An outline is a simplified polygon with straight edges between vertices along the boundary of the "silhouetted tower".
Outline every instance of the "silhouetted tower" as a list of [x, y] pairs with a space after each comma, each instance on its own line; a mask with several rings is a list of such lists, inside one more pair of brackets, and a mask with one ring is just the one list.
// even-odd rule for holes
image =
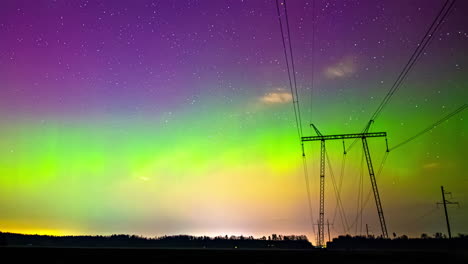
[[[332, 135], [323, 135], [314, 124], [310, 124], [318, 135], [316, 136], [301, 137], [302, 142], [309, 141], [321, 141], [320, 166], [320, 200], [319, 215], [318, 238], [318, 246], [323, 246], [324, 238], [324, 196], [325, 174], [325, 140], [339, 140], [361, 138], [369, 173], [373, 192], [382, 231], [382, 237], [388, 238], [388, 234], [387, 229], [377, 185], [371, 158], [371, 155], [368, 147], [367, 138], [374, 137], [386, 137], [386, 132], [361, 133]], [[387, 153], [388, 151], [388, 144], [387, 146]]]
[[446, 221], [448, 232], [449, 239], [451, 239], [452, 238], [451, 233], [450, 225], [449, 220], [447, 208], [447, 204], [455, 204], [459, 205], [459, 203], [457, 202], [453, 202], [446, 200], [445, 196], [446, 194], [451, 195], [451, 192], [445, 192], [443, 186], [441, 186], [442, 198], [442, 202], [436, 204], [443, 204], [444, 208]]
[[[324, 183], [325, 175], [325, 156], [326, 152], [325, 147], [325, 139], [321, 139], [320, 170], [320, 199], [319, 212], [318, 233], [318, 246], [323, 246], [324, 238], [324, 187], [325, 181]], [[320, 132], [315, 126], [316, 125], [311, 124], [318, 136], [323, 137], [323, 136]], [[306, 141], [303, 136], [302, 141]]]

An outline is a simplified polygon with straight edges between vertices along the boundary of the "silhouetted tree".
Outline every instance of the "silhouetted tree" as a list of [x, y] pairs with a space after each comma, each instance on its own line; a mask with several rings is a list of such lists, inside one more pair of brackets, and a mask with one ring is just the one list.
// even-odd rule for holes
[[0, 232], [0, 247], [3, 247], [8, 245], [6, 237], [3, 233]]
[[[134, 235], [114, 234], [110, 236], [65, 236], [61, 237], [34, 235], [27, 235], [7, 233], [0, 233], [0, 238], [5, 236], [10, 245], [23, 246], [27, 245], [42, 246], [60, 246], [65, 247], [69, 246], [88, 247], [163, 247], [202, 248], [202, 247], [211, 248], [232, 248], [236, 246], [240, 248], [266, 248], [274, 246], [280, 248], [311, 248], [312, 246], [305, 236], [280, 236], [274, 234], [275, 242], [266, 242], [266, 236], [256, 240], [252, 235], [247, 237], [241, 236], [237, 237], [219, 236], [213, 238], [206, 236], [197, 237], [188, 235], [168, 236], [163, 236], [150, 238]], [[281, 240], [277, 237], [286, 238], [296, 237], [296, 240]], [[302, 240], [298, 240], [299, 237], [305, 238]]]

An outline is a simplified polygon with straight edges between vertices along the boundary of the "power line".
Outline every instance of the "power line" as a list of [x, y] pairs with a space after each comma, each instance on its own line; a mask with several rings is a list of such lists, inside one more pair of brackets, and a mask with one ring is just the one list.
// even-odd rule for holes
[[[389, 151], [400, 147], [412, 141], [430, 131], [445, 121], [446, 121], [452, 117], [466, 109], [468, 106], [468, 104], [463, 104], [463, 105], [451, 112], [450, 113], [426, 128], [415, 135], [407, 139], [391, 148], [387, 151], [385, 153], [380, 164], [379, 169], [377, 173], [377, 178], [381, 174], [386, 161], [387, 161]], [[363, 206], [361, 206], [361, 214], [364, 209], [367, 205], [369, 201], [371, 195], [371, 191], [367, 192], [367, 196]], [[355, 223], [357, 226], [357, 215], [356, 218], [354, 222], [350, 225], [350, 228], [354, 227]]]
[[416, 217], [410, 221], [409, 222], [408, 226], [410, 226], [414, 225], [414, 224], [419, 222], [423, 219], [434, 213], [438, 209], [435, 205], [431, 210], [425, 212], [425, 213], [420, 215]]
[[[340, 177], [338, 187], [338, 193], [342, 194], [341, 193], [342, 185], [343, 182], [344, 172], [346, 161], [347, 153], [343, 153], [343, 156], [341, 166]], [[338, 204], [336, 204], [334, 211], [334, 212], [332, 220], [332, 225], [334, 224], [336, 217], [338, 206]], [[343, 140], [343, 144], [344, 146], [344, 142]]]
[[338, 204], [341, 221], [342, 221], [343, 229], [344, 230], [348, 229], [348, 224], [346, 216], [342, 202], [340, 193], [339, 193], [337, 185], [335, 179], [333, 171], [328, 153], [329, 152], [326, 152], [326, 156], [328, 165], [329, 166], [330, 174], [332, 180], [333, 188], [335, 193], [336, 199], [337, 204]]
[[316, 233], [315, 228], [315, 226], [313, 222], [313, 214], [311, 196], [310, 189], [310, 185], [308, 175], [309, 175], [308, 171], [307, 162], [305, 158], [305, 156], [303, 156], [303, 162], [304, 174], [306, 185], [306, 190], [307, 194], [309, 211], [309, 215], [312, 227], [313, 232], [314, 234]]
[[[413, 67], [426, 47], [432, 39], [438, 29], [452, 9], [456, 1], [457, 0], [447, 0], [442, 7], [426, 32], [422, 39], [418, 44], [415, 50], [401, 72], [400, 73], [390, 89], [371, 117], [369, 122], [363, 130], [363, 132], [367, 132], [369, 130], [371, 123], [377, 119], [384, 108], [388, 103], [397, 90], [400, 88], [408, 73]], [[358, 140], [354, 140], [347, 150], [348, 151], [354, 146], [357, 141]]]
[[[342, 141], [343, 147], [343, 154], [341, 166], [339, 183], [338, 188], [338, 192], [341, 194], [342, 185], [344, 176], [344, 172], [346, 161], [347, 154], [344, 140]], [[333, 215], [332, 224], [334, 224], [336, 217], [337, 210], [338, 208], [338, 203], [335, 207], [334, 213]]]
[[[283, 48], [288, 76], [290, 90], [291, 92], [293, 106], [297, 131], [300, 141], [302, 137], [302, 123], [300, 107], [299, 102], [299, 96], [297, 88], [297, 82], [295, 66], [293, 54], [292, 44], [291, 37], [288, 14], [287, 11], [286, 0], [283, 0], [282, 6], [283, 5], [286, 23], [287, 35], [289, 50], [289, 57], [284, 33], [282, 20], [281, 18], [280, 5], [278, 0], [276, 0], [276, 7], [280, 29], [282, 41]], [[304, 175], [306, 184], [306, 190], [308, 201], [309, 215], [314, 235], [316, 233], [315, 230], [313, 220], [313, 214], [309, 180], [308, 175], [307, 161], [305, 153], [304, 148], [303, 142], [301, 141], [302, 155]]]
[[312, 66], [311, 75], [311, 81], [310, 100], [310, 121], [312, 124], [312, 116], [313, 98], [314, 78], [315, 80], [314, 74], [315, 66], [315, 34], [316, 20], [315, 7], [315, 0], [313, 0], [312, 3], [312, 34], [311, 51], [312, 49], [311, 56], [311, 62]]
[[358, 222], [360, 219], [361, 227], [362, 230], [362, 222], [363, 194], [363, 188], [364, 160], [364, 153], [363, 151], [361, 159], [361, 163], [359, 175], [358, 190], [357, 204], [356, 219], [355, 218], [356, 225], [355, 232], [357, 235], [358, 226]]
[[[383, 169], [388, 157], [389, 152], [387, 151], [386, 151], [380, 165], [376, 175], [376, 180], [382, 173]], [[371, 196], [372, 190], [368, 190], [370, 191], [367, 193], [366, 199], [361, 207], [360, 212], [360, 214], [362, 214], [364, 209], [367, 205], [369, 201]], [[349, 232], [350, 229], [356, 225], [357, 225], [357, 216], [355, 220], [351, 225], [350, 225], [348, 230], [345, 232]]]
[[292, 100], [294, 111], [296, 126], [299, 138], [303, 137], [302, 136], [302, 127], [301, 122], [299, 119], [300, 115], [299, 114], [298, 101], [296, 97], [297, 94], [295, 92], [293, 86], [293, 81], [291, 73], [290, 64], [288, 56], [288, 53], [284, 34], [283, 25], [281, 18], [281, 14], [279, 6], [279, 2], [280, 1], [276, 0], [276, 6], [278, 18], [280, 29], [281, 35], [284, 54], [285, 58], [288, 77]]
[[461, 112], [467, 108], [468, 104], [464, 104], [455, 110], [429, 126], [415, 135], [409, 138], [389, 149], [389, 151], [400, 147], [412, 141], [430, 131], [435, 128], [440, 124], [446, 121], [455, 115]]
[[417, 61], [427, 45], [428, 45], [429, 41], [433, 38], [434, 34], [438, 29], [442, 23], [453, 6], [456, 0], [447, 0], [443, 6], [429, 28], [426, 32], [423, 38], [419, 43], [417, 47], [399, 75], [397, 79], [393, 84], [390, 90], [385, 97], [370, 119], [375, 121], [382, 111], [395, 92], [400, 88], [407, 75]]
[[302, 124], [300, 107], [298, 91], [297, 87], [297, 83], [295, 66], [293, 53], [291, 37], [289, 22], [288, 14], [287, 9], [286, 0], [282, 0], [284, 1], [284, 7], [286, 23], [288, 41], [290, 54], [293, 77], [294, 85], [294, 90], [296, 99], [296, 103], [300, 130], [302, 136]]

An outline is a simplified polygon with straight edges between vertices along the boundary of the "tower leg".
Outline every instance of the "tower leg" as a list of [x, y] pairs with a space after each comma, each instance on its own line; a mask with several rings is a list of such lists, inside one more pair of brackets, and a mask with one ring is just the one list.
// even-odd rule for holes
[[319, 237], [318, 246], [323, 246], [324, 244], [324, 188], [325, 166], [325, 140], [321, 140], [321, 146], [320, 167], [320, 201], [319, 222], [318, 231]]
[[362, 137], [363, 147], [367, 164], [369, 172], [372, 188], [376, 204], [378, 214], [381, 227], [382, 231], [382, 234], [383, 238], [388, 238], [388, 234], [384, 216], [380, 198], [378, 190], [371, 158], [367, 142], [366, 137]]

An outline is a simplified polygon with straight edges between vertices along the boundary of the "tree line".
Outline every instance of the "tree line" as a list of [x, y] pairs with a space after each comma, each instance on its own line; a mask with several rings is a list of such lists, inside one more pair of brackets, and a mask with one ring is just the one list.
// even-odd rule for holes
[[168, 247], [211, 248], [311, 248], [313, 247], [305, 235], [282, 235], [274, 234], [257, 238], [250, 236], [218, 236], [214, 237], [204, 236], [180, 235], [168, 236], [159, 236], [150, 238], [136, 235], [117, 234], [106, 236], [62, 236], [40, 235], [30, 235], [10, 233], [0, 233], [0, 245], [7, 246], [61, 246], [106, 247]]

